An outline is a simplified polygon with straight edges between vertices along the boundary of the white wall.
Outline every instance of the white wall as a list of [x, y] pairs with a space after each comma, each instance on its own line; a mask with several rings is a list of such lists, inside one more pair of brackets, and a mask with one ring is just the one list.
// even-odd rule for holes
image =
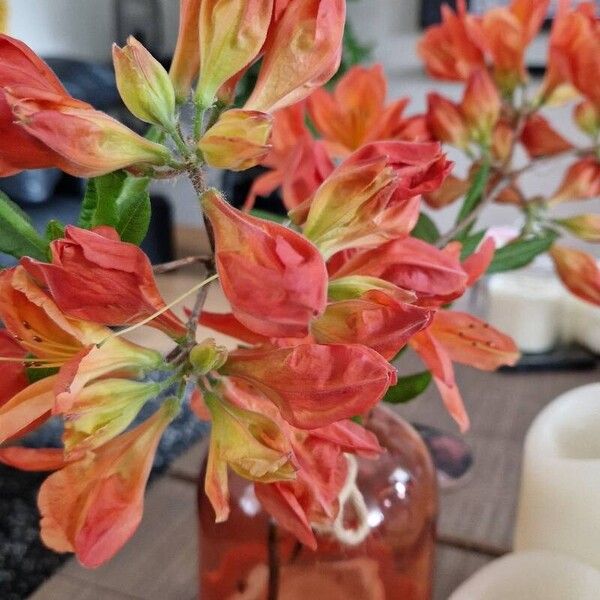
[[[114, 0], [10, 0], [10, 33], [28, 43], [39, 53], [46, 56], [62, 55], [91, 60], [109, 60], [110, 46], [115, 37]], [[418, 24], [420, 0], [360, 0], [348, 3], [350, 17], [360, 38], [374, 47], [374, 59], [384, 63], [390, 79], [390, 99], [408, 95], [412, 98], [409, 114], [425, 110], [427, 92], [433, 89], [457, 98], [463, 87], [429, 80], [424, 75], [415, 49], [420, 33]], [[173, 199], [178, 222], [189, 225], [200, 224], [195, 197], [187, 187], [165, 184], [158, 187]], [[165, 54], [174, 46], [177, 30], [179, 0], [161, 0], [163, 6]], [[561, 171], [554, 166], [544, 168], [537, 177], [530, 177], [526, 186], [529, 193], [548, 193], [556, 184]], [[493, 207], [486, 215], [485, 223], [514, 223], [519, 215], [511, 208]], [[583, 204], [575, 203], [566, 206], [561, 210], [580, 212], [600, 212], [600, 200]], [[560, 113], [559, 128], [567, 135], [573, 136], [576, 132], [567, 110]], [[454, 207], [434, 215], [444, 229], [452, 223]], [[535, 42], [531, 54], [538, 59], [544, 55], [546, 41], [543, 37]], [[458, 160], [458, 168], [465, 169], [465, 161], [454, 155]]]
[[[115, 0], [9, 0], [9, 34], [23, 40], [41, 55], [69, 57], [87, 60], [108, 60], [110, 56], [110, 47], [116, 36], [115, 15]], [[179, 0], [161, 0], [163, 9], [164, 30], [162, 35], [165, 42], [163, 50], [166, 54], [175, 45], [177, 31]]]

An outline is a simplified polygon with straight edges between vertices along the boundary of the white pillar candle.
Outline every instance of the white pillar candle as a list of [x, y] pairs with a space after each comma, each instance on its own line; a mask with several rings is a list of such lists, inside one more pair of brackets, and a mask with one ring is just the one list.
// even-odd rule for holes
[[597, 600], [600, 594], [600, 571], [571, 557], [551, 552], [538, 551], [509, 554], [488, 564], [470, 578], [451, 595], [449, 600]]
[[561, 339], [566, 342], [577, 342], [597, 354], [600, 354], [600, 307], [584, 301], [565, 291], [563, 302], [562, 324]]
[[488, 311], [487, 320], [495, 327], [512, 337], [521, 351], [531, 353], [541, 353], [552, 349], [556, 344], [560, 331], [561, 300], [563, 296], [561, 285], [552, 276], [540, 275], [530, 272], [501, 273], [490, 278], [488, 289]]
[[566, 553], [600, 569], [600, 383], [576, 388], [562, 395], [545, 408], [534, 421], [526, 437], [518, 512], [515, 533], [515, 550], [543, 549]]

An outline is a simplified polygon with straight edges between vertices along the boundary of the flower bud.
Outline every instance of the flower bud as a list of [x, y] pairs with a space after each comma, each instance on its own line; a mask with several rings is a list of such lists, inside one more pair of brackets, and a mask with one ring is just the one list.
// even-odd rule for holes
[[427, 326], [431, 321], [432, 314], [430, 310], [399, 301], [387, 292], [372, 289], [356, 299], [338, 301], [329, 304], [324, 314], [311, 324], [311, 332], [316, 342], [324, 344], [339, 343], [359, 343], [371, 348], [388, 360], [392, 360], [412, 336]]
[[583, 101], [576, 106], [574, 110], [574, 118], [579, 128], [588, 135], [596, 139], [600, 133], [600, 108], [596, 108], [590, 101]]
[[269, 140], [272, 127], [272, 117], [266, 113], [234, 109], [223, 113], [219, 119], [205, 134], [199, 142], [199, 147], [207, 163], [213, 167], [238, 171], [246, 170], [260, 163], [266, 156], [270, 149]]
[[385, 280], [374, 277], [358, 275], [351, 275], [349, 276], [331, 280], [328, 286], [328, 298], [333, 301], [339, 301], [355, 299], [359, 299], [366, 293], [374, 290], [384, 292], [400, 301], [407, 302], [414, 302], [417, 298], [415, 293], [403, 289]]
[[45, 110], [34, 101], [16, 99], [7, 94], [6, 96], [15, 117], [23, 129], [67, 161], [66, 172], [79, 177], [93, 177], [135, 165], [152, 165], [161, 166], [167, 164], [170, 158], [170, 152], [166, 147], [152, 142], [140, 136], [127, 127], [103, 112], [84, 108], [65, 108], [61, 110]]
[[118, 90], [127, 108], [137, 117], [146, 123], [162, 125], [166, 127], [172, 126], [175, 119], [175, 92], [170, 78], [166, 70], [148, 51], [143, 45], [130, 35], [125, 46], [121, 49], [114, 43], [112, 52]]
[[265, 42], [273, 11], [273, 0], [202, 0], [200, 8], [200, 54], [201, 66], [196, 98], [199, 105], [205, 109], [211, 106], [220, 87], [240, 71], [249, 65], [258, 55]]
[[[414, 143], [391, 141], [370, 144], [356, 151], [330, 175], [315, 193], [311, 201], [304, 228], [304, 235], [316, 245], [327, 258], [340, 251], [349, 248], [374, 247], [388, 240], [400, 238], [409, 234], [417, 223], [419, 216], [420, 194], [438, 187], [446, 176], [450, 166], [437, 143]], [[296, 223], [301, 222], [305, 207], [301, 206], [290, 212], [290, 217]]]
[[189, 358], [196, 374], [200, 375], [204, 375], [223, 366], [227, 359], [228, 354], [227, 349], [223, 346], [218, 346], [213, 338], [203, 341], [192, 348]]
[[481, 70], [476, 72], [470, 77], [461, 106], [462, 111], [472, 139], [482, 145], [488, 146], [491, 141], [492, 132], [500, 116], [501, 106], [501, 100], [497, 89], [492, 80], [486, 71]]
[[584, 252], [563, 246], [555, 244], [550, 251], [557, 272], [564, 285], [576, 296], [587, 302], [600, 306], [600, 269], [594, 257]]
[[593, 243], [600, 243], [600, 215], [594, 214], [583, 214], [572, 217], [558, 220], [558, 223], [565, 228], [571, 233], [582, 240]]
[[593, 198], [600, 194], [600, 161], [592, 156], [581, 159], [571, 165], [567, 171], [559, 188], [552, 197], [550, 201], [554, 204], [565, 201]]
[[538, 114], [530, 116], [526, 121], [521, 136], [521, 141], [530, 157], [535, 158], [555, 155], [572, 149], [572, 144], [556, 131], [545, 118]]
[[469, 133], [459, 106], [440, 95], [436, 93], [430, 93], [428, 97], [427, 125], [432, 135], [438, 140], [442, 142], [447, 143], [462, 149], [467, 147], [469, 142]]

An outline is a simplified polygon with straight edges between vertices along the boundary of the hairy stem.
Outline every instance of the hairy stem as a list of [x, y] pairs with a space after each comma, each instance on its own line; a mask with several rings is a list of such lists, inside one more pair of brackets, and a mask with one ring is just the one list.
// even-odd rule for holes
[[[193, 308], [187, 322], [187, 339], [190, 346], [194, 345], [196, 341], [196, 333], [198, 322], [198, 320], [204, 306], [208, 292], [208, 286], [205, 286], [198, 291]], [[205, 271], [206, 276], [206, 268]]]
[[214, 270], [213, 265], [213, 258], [208, 255], [199, 255], [195, 256], [191, 256], [156, 265], [153, 268], [154, 275], [169, 273], [190, 265], [199, 263], [203, 264], [209, 271]]

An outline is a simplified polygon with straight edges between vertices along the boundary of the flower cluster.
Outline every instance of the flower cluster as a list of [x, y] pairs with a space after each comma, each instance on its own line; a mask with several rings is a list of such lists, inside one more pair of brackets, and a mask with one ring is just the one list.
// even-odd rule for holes
[[[228, 470], [254, 482], [257, 497], [278, 522], [311, 548], [317, 546], [313, 527], [333, 523], [340, 509], [339, 496], [348, 476], [347, 454], [374, 459], [383, 451], [374, 435], [360, 424], [360, 418], [406, 385], [397, 368], [404, 348], [411, 347], [426, 365], [420, 380], [434, 381], [448, 410], [463, 431], [469, 420], [453, 372], [454, 361], [487, 370], [514, 363], [519, 355], [512, 340], [475, 317], [450, 306], [502, 258], [485, 231], [470, 232], [486, 198], [516, 197], [531, 219], [542, 218], [542, 208], [521, 198], [510, 165], [516, 135], [535, 157], [564, 151], [566, 144], [534, 110], [518, 111], [511, 102], [526, 76], [522, 53], [543, 19], [546, 2], [519, 2], [479, 19], [446, 10], [444, 24], [428, 32], [420, 48], [433, 75], [469, 81], [460, 105], [432, 95], [428, 114], [405, 116], [407, 100], [387, 103], [383, 69], [354, 67], [329, 92], [321, 88], [338, 71], [345, 17], [345, 0], [182, 0], [179, 37], [169, 73], [135, 38], [112, 50], [118, 87], [129, 111], [151, 127], [145, 138], [67, 94], [49, 67], [18, 40], [0, 36], [0, 176], [49, 165], [89, 179], [77, 227], [53, 221], [42, 238], [4, 196], [0, 198], [4, 238], [0, 250], [20, 258], [18, 266], [0, 271], [0, 360], [7, 365], [0, 391], [0, 445], [0, 461], [22, 469], [52, 471], [39, 493], [42, 539], [53, 550], [75, 552], [82, 564], [94, 568], [109, 559], [130, 539], [142, 516], [144, 491], [158, 441], [185, 401], [200, 419], [212, 422], [205, 487], [219, 522], [229, 514]], [[197, 193], [214, 255], [205, 262], [206, 277], [188, 292], [198, 296], [185, 321], [160, 296], [151, 264], [138, 246], [144, 236], [149, 212], [148, 184], [152, 179], [188, 176]], [[597, 140], [597, 99], [579, 83], [588, 47], [567, 38], [574, 28], [563, 19], [576, 19], [587, 40], [597, 40], [599, 30], [588, 7], [564, 13], [553, 35], [553, 67], [536, 102], [539, 107], [565, 83], [576, 86], [586, 99], [577, 109], [578, 122]], [[244, 213], [232, 207], [218, 190], [205, 187], [204, 167], [243, 170], [261, 164], [267, 169], [254, 183]], [[600, 282], [594, 261], [556, 245], [551, 249], [562, 276], [578, 294], [598, 303]], [[598, 177], [596, 148], [581, 157], [553, 202], [590, 193]], [[434, 207], [454, 200], [469, 188], [457, 228], [443, 237], [422, 211], [422, 199]], [[19, 444], [24, 435], [54, 416], [64, 420], [63, 448], [33, 449]], [[282, 224], [250, 214], [255, 197], [279, 188], [290, 219]], [[127, 341], [125, 334], [140, 326], [153, 326], [171, 339], [175, 348], [166, 356]], [[439, 141], [454, 144], [478, 158], [469, 183], [455, 177]], [[231, 312], [213, 313], [202, 309], [207, 285], [218, 278]], [[244, 107], [235, 106], [237, 84], [254, 62], [260, 64], [257, 82]], [[196, 340], [198, 323], [240, 340], [236, 350], [218, 346], [213, 339]], [[559, 226], [598, 239], [597, 219], [582, 215]], [[141, 424], [133, 423], [148, 400], [166, 396], [159, 409]], [[185, 104], [192, 104], [194, 119], [189, 125], [180, 115]], [[524, 236], [539, 235], [529, 221]], [[510, 37], [499, 28], [513, 27]]]
[[[596, 198], [600, 195], [600, 96], [598, 82], [600, 64], [597, 59], [600, 48], [600, 28], [596, 4], [584, 1], [573, 8], [571, 0], [560, 0], [550, 36], [546, 76], [535, 93], [529, 97], [525, 52], [547, 15], [550, 2], [546, 0], [512, 0], [508, 6], [491, 10], [482, 16], [470, 15], [460, 0], [456, 11], [443, 7], [443, 22], [427, 31], [419, 45], [419, 52], [431, 77], [466, 82], [466, 89], [462, 102], [458, 104], [437, 94], [430, 94], [427, 118], [429, 129], [434, 138], [466, 152], [474, 164], [467, 181], [453, 176], [436, 192], [426, 198], [429, 205], [437, 209], [450, 204], [463, 195], [483, 166], [486, 170], [487, 200], [513, 204], [524, 213], [524, 226], [518, 242], [539, 241], [544, 251], [553, 246], [551, 252], [559, 276], [572, 293], [589, 302], [598, 304], [600, 273], [594, 259], [589, 254], [554, 243], [559, 233], [568, 233], [588, 242], [597, 243], [600, 236], [600, 221], [596, 214], [580, 214], [566, 218], [552, 217], [552, 209], [561, 203]], [[519, 178], [542, 161], [569, 156], [573, 157], [558, 188], [545, 196], [526, 197], [519, 184]], [[589, 141], [586, 147], [577, 147], [556, 130], [542, 111], [571, 99], [576, 99], [573, 115], [575, 124]], [[515, 164], [521, 146], [530, 161], [520, 166]]]

